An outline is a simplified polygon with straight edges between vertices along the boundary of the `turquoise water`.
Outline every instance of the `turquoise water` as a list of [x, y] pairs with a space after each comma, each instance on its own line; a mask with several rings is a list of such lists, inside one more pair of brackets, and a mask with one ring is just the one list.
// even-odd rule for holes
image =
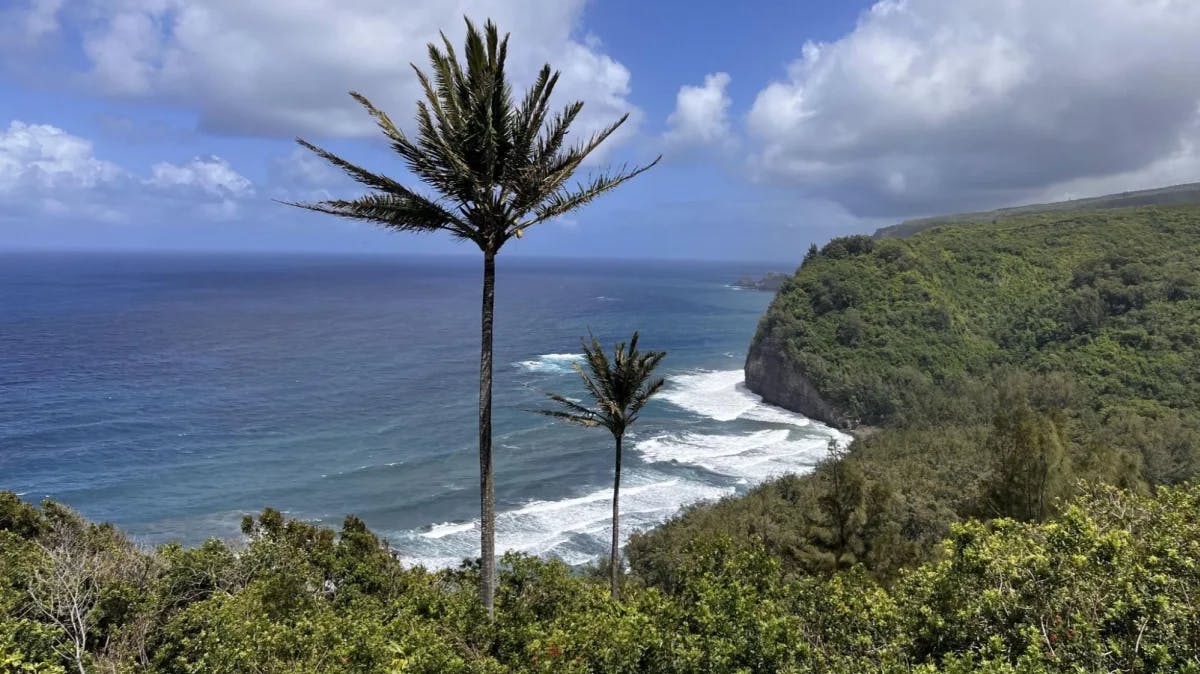
[[[476, 430], [480, 261], [473, 258], [16, 254], [0, 256], [0, 489], [63, 501], [95, 519], [115, 522], [146, 543], [236, 536], [241, 515], [270, 505], [295, 517], [337, 525], [346, 513], [357, 513], [407, 558], [436, 566], [477, 553], [478, 468]], [[495, 422], [498, 546], [585, 562], [606, 548], [612, 464], [611, 439], [601, 431], [561, 425], [527, 411], [544, 405], [543, 390], [583, 395], [571, 365], [589, 328], [607, 344], [640, 329], [644, 348], [665, 350], [666, 392], [651, 404], [626, 446], [623, 508], [626, 532], [658, 523], [687, 503], [738, 492], [778, 472], [807, 470], [821, 455], [833, 432], [798, 415], [764, 405], [740, 386], [745, 351], [770, 295], [728, 287], [737, 278], [769, 271], [766, 265], [741, 264], [531, 260], [500, 258], [497, 293]]]

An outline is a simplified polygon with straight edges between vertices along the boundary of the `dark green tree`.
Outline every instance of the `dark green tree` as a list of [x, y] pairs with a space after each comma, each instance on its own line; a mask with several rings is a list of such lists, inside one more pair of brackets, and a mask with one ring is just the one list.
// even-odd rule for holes
[[865, 550], [863, 530], [867, 520], [866, 496], [868, 485], [860, 467], [850, 457], [848, 448], [840, 445], [836, 438], [831, 438], [827, 444], [828, 457], [821, 467], [823, 492], [815, 500], [821, 519], [813, 530], [814, 536], [831, 554], [831, 569], [848, 567], [859, 561]]
[[1042, 521], [1052, 514], [1055, 501], [1068, 495], [1071, 485], [1071, 466], [1062, 429], [1064, 422], [1062, 410], [1057, 401], [1046, 399], [1054, 397], [1052, 387], [1033, 381], [1034, 390], [1030, 391], [1022, 377], [1013, 377], [1003, 383], [987, 445], [992, 461], [992, 474], [986, 486], [991, 515], [1027, 521]]
[[653, 166], [658, 160], [642, 166], [598, 173], [579, 183], [567, 183], [588, 156], [628, 119], [626, 115], [577, 144], [566, 144], [568, 130], [583, 108], [582, 102], [572, 102], [556, 114], [550, 112], [550, 98], [560, 75], [545, 64], [520, 102], [515, 101], [505, 71], [508, 36], [501, 37], [495, 24], [488, 20], [481, 33], [468, 19], [463, 63], [444, 34], [441, 45], [428, 45], [432, 76], [413, 65], [425, 96], [417, 103], [416, 136], [412, 138], [361, 94], [350, 93], [371, 115], [411, 174], [425, 185], [421, 191], [383, 174], [369, 171], [300, 138], [298, 142], [372, 191], [356, 199], [289, 204], [305, 209], [373, 223], [400, 232], [425, 233], [442, 232], [477, 245], [483, 253], [479, 427], [481, 522], [481, 601], [490, 613], [494, 594], [494, 498], [491, 431], [493, 322], [496, 255], [510, 238], [520, 238], [528, 228], [571, 212]]
[[653, 372], [667, 352], [640, 352], [638, 348], [639, 335], [636, 331], [628, 344], [621, 342], [616, 345], [611, 361], [606, 355], [597, 339], [593, 336], [590, 343], [583, 341], [586, 369], [577, 363], [575, 367], [595, 405], [590, 408], [560, 394], [546, 393], [549, 397], [563, 408], [556, 410], [537, 410], [542, 414], [587, 427], [604, 427], [612, 434], [615, 444], [615, 469], [613, 491], [612, 535], [610, 559], [611, 592], [614, 599], [619, 598], [619, 579], [621, 567], [619, 545], [619, 496], [622, 460], [622, 442], [627, 429], [636, 422], [643, 407], [665, 385], [662, 378], [651, 379]]

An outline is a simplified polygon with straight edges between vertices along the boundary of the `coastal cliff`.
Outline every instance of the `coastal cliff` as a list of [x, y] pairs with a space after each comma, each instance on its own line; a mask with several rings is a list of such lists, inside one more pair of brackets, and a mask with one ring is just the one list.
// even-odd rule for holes
[[750, 348], [745, 365], [745, 380], [747, 388], [762, 397], [765, 402], [802, 414], [807, 417], [827, 424], [836, 428], [847, 428], [848, 417], [823, 398], [811, 381], [800, 368], [798, 364], [786, 354], [785, 345], [773, 339], [763, 338], [754, 340]]
[[1196, 246], [1200, 244], [1200, 207], [1187, 205], [1024, 215], [999, 221], [938, 227], [905, 239], [852, 236], [833, 240], [819, 250], [810, 251], [799, 270], [783, 284], [760, 323], [745, 363], [746, 386], [769, 402], [843, 429], [857, 425], [906, 427], [940, 417], [974, 391], [995, 392], [1004, 373], [1019, 370], [1060, 375], [1080, 400], [1094, 394], [1093, 409], [1111, 411], [1103, 418], [1161, 419], [1161, 414], [1178, 414], [1194, 424], [1194, 392], [1200, 390], [1195, 312], [1200, 311], [1200, 277], [1195, 266]]

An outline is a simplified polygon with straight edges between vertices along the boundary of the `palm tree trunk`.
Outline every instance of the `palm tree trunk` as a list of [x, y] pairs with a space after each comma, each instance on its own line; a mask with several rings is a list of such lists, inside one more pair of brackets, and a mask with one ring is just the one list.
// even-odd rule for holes
[[610, 566], [611, 593], [614, 600], [619, 599], [619, 582], [621, 567], [619, 540], [619, 496], [622, 454], [622, 437], [618, 435], [615, 439], [615, 469], [612, 504], [612, 536]]
[[482, 302], [479, 413], [479, 446], [481, 514], [481, 572], [480, 591], [481, 601], [490, 617], [494, 613], [494, 491], [491, 424], [493, 364], [493, 334], [495, 263], [494, 253], [485, 251]]

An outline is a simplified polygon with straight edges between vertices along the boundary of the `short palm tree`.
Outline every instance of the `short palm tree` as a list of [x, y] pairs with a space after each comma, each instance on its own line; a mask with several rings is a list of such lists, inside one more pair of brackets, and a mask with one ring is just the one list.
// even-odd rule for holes
[[557, 393], [547, 393], [548, 397], [558, 403], [561, 409], [537, 410], [542, 414], [587, 427], [605, 427], [612, 435], [615, 442], [615, 468], [612, 505], [612, 534], [610, 560], [611, 593], [614, 599], [619, 598], [619, 579], [621, 567], [619, 545], [619, 499], [622, 459], [622, 443], [627, 429], [636, 422], [643, 407], [664, 385], [663, 378], [651, 379], [654, 370], [665, 356], [665, 352], [639, 352], [638, 347], [639, 334], [635, 331], [628, 345], [623, 342], [616, 344], [611, 362], [594, 336], [589, 344], [583, 341], [586, 369], [578, 363], [575, 367], [594, 403], [591, 408]]
[[577, 144], [566, 144], [569, 128], [582, 110], [582, 102], [572, 102], [555, 115], [550, 113], [550, 98], [560, 75], [544, 65], [519, 103], [514, 100], [505, 72], [508, 36], [501, 38], [495, 24], [488, 20], [482, 32], [468, 19], [463, 64], [444, 34], [441, 45], [428, 45], [432, 77], [413, 65], [425, 96], [417, 105], [415, 137], [410, 137], [360, 93], [350, 93], [374, 119], [410, 173], [427, 187], [419, 192], [386, 175], [366, 170], [304, 140], [298, 142], [372, 191], [353, 200], [331, 200], [314, 203], [288, 203], [305, 209], [374, 223], [394, 231], [420, 233], [447, 232], [454, 238], [475, 243], [483, 253], [479, 426], [481, 525], [481, 601], [490, 614], [494, 595], [494, 509], [491, 429], [493, 317], [496, 255], [508, 240], [521, 237], [528, 228], [571, 212], [658, 163], [595, 174], [577, 185], [567, 183], [586, 158], [627, 120], [627, 115]]

